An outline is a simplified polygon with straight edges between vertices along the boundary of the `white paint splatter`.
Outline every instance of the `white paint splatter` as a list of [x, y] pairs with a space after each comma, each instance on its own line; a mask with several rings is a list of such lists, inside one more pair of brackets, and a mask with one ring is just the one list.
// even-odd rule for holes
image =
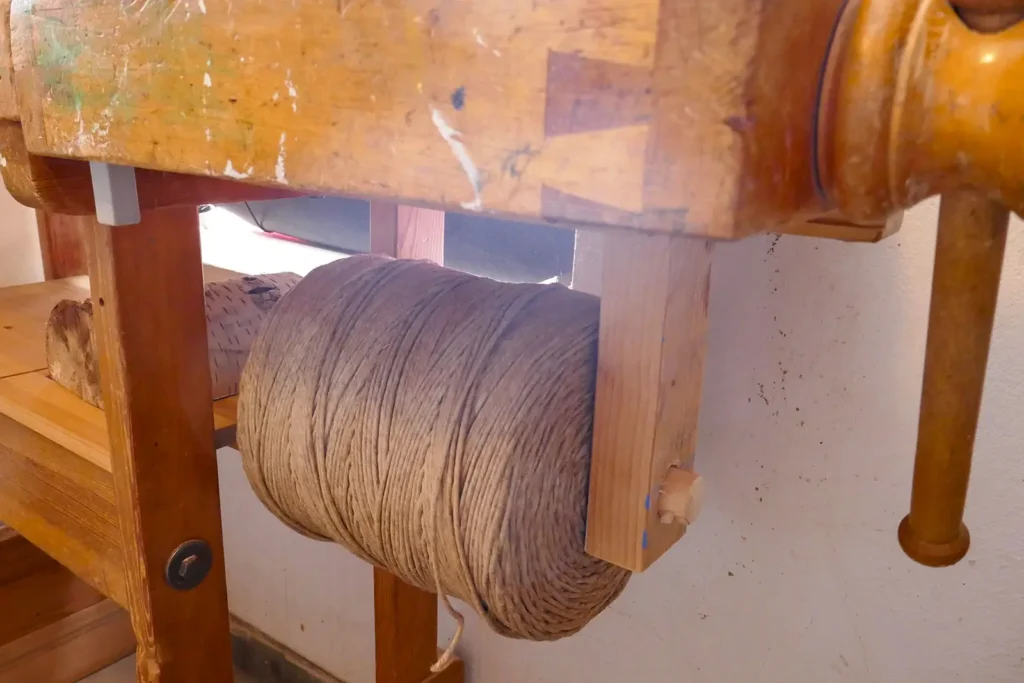
[[82, 111], [82, 105], [80, 101], [76, 105], [76, 120], [78, 124], [78, 136], [80, 144], [85, 142], [85, 127]]
[[286, 74], [285, 85], [292, 100], [292, 108], [293, 112], [297, 112], [297, 102], [296, 102], [298, 95], [297, 90], [292, 80], [292, 73], [291, 69], [288, 69]]
[[272, 98], [274, 102], [277, 102], [278, 101], [280, 97], [279, 92], [275, 91]]
[[279, 153], [275, 169], [276, 173], [276, 178], [279, 183], [287, 185], [288, 183], [285, 167], [286, 161], [286, 145], [287, 133], [282, 133], [280, 137], [279, 146]]
[[205, 132], [206, 140], [211, 142], [212, 138], [211, 129], [206, 127]]
[[482, 47], [486, 49], [490, 49], [492, 53], [496, 56], [501, 57], [502, 53], [500, 50], [493, 48], [487, 43], [480, 33], [477, 28], [473, 28], [472, 32], [476, 42]]
[[252, 166], [249, 166], [244, 172], [240, 172], [235, 169], [231, 160], [229, 159], [222, 174], [228, 177], [236, 179], [245, 179], [250, 177], [253, 170]]
[[209, 73], [205, 73], [204, 76], [204, 84], [207, 88], [212, 87], [212, 81], [211, 77]]
[[8, 162], [6, 158], [1, 154], [0, 155], [0, 167], [6, 168], [8, 164]]
[[204, 0], [198, 0], [198, 5], [201, 12], [205, 15], [207, 12], [207, 8], [205, 3]]
[[482, 208], [481, 189], [481, 179], [480, 174], [469, 153], [461, 139], [461, 133], [450, 125], [439, 110], [431, 105], [432, 121], [444, 140], [446, 141], [462, 167], [473, 189], [474, 197], [472, 201], [461, 203], [462, 208], [469, 210], [478, 211]]

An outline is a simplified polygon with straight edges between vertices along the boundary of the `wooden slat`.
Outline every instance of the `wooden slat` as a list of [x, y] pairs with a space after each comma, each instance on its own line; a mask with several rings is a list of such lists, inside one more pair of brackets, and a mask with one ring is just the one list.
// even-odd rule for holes
[[[410, 585], [382, 568], [374, 567], [374, 609], [376, 665], [376, 683], [421, 683], [431, 677], [430, 668], [437, 659], [437, 620], [438, 600], [436, 595]], [[387, 202], [372, 202], [370, 209], [370, 252], [406, 259], [424, 259], [444, 264], [444, 212], [398, 205]], [[453, 661], [442, 674], [446, 682], [461, 683], [462, 661]]]
[[[93, 297], [97, 304], [95, 323], [119, 517], [133, 626], [138, 642], [138, 678], [151, 683], [203, 682], [226, 683], [232, 680], [230, 644], [217, 471], [211, 438], [213, 426], [198, 218], [195, 207], [146, 212], [138, 226], [115, 228], [93, 224], [89, 232]], [[173, 590], [162, 577], [168, 558], [182, 542], [200, 538], [210, 546], [214, 559], [213, 569], [200, 586], [186, 593]]]
[[635, 571], [643, 571], [680, 538], [685, 528], [679, 523], [663, 524], [658, 519], [657, 500], [662, 482], [671, 465], [686, 466], [693, 462], [704, 359], [710, 267], [710, 243], [695, 239], [610, 233], [605, 236], [601, 318], [586, 548], [594, 556]]
[[[0, 379], [0, 414], [4, 414], [106, 471], [111, 472], [110, 442], [103, 411], [85, 402], [49, 378], [43, 370]], [[214, 427], [213, 441], [216, 448], [232, 445], [235, 439], [237, 407], [237, 397], [230, 397], [213, 403]]]
[[105, 471], [5, 416], [0, 415], [0, 519], [86, 582], [121, 605], [127, 605], [124, 570], [111, 474]]
[[0, 648], [0, 683], [74, 683], [108, 666], [130, 654], [135, 645], [128, 613], [109, 601], [101, 601]]

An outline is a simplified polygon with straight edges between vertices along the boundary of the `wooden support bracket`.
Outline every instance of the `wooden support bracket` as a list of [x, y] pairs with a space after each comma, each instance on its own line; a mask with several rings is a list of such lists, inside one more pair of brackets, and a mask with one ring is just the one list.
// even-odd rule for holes
[[[430, 668], [437, 659], [437, 620], [438, 600], [436, 595], [405, 583], [384, 569], [374, 567], [376, 683], [462, 683], [464, 664], [456, 658], [442, 671], [432, 675]], [[370, 251], [402, 259], [424, 259], [444, 264], [444, 212], [373, 201], [370, 208]]]
[[590, 554], [633, 571], [645, 570], [685, 533], [686, 526], [699, 512], [702, 487], [700, 478], [688, 473], [693, 463], [705, 351], [711, 242], [696, 239], [611, 232], [605, 234], [597, 383], [586, 548]]

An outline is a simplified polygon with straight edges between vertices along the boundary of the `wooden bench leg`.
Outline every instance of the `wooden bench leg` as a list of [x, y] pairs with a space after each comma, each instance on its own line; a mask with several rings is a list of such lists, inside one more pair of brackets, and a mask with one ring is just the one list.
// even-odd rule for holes
[[[90, 269], [105, 410], [110, 436], [112, 464], [132, 622], [138, 644], [138, 681], [149, 683], [227, 683], [233, 679], [216, 460], [214, 446], [198, 215], [195, 206], [146, 212], [137, 226], [107, 227], [94, 222], [88, 226]], [[173, 589], [164, 578], [168, 560], [179, 545], [194, 538], [206, 542], [213, 554], [212, 570], [201, 584], [188, 592]]]
[[[376, 666], [376, 683], [461, 683], [463, 675], [462, 661], [453, 661], [445, 671], [432, 675], [429, 668], [437, 660], [437, 596], [405, 583], [386, 570], [374, 568]], [[403, 259], [426, 259], [442, 264], [444, 255], [444, 212], [397, 205], [385, 202], [372, 202], [370, 214], [370, 251]]]

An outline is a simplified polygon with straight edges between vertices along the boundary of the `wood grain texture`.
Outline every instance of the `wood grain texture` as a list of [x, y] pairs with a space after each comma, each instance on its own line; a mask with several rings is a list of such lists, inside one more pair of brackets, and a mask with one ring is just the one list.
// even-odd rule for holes
[[122, 606], [128, 604], [112, 478], [110, 474], [8, 417], [0, 415], [0, 519], [90, 585]]
[[[138, 681], [149, 683], [172, 683], [197, 680], [221, 683], [232, 681], [230, 645], [217, 470], [212, 440], [213, 426], [197, 210], [186, 208], [145, 212], [141, 224], [125, 229], [92, 224], [90, 234], [92, 294], [96, 301], [96, 331], [117, 502], [133, 626], [138, 643]], [[164, 581], [163, 571], [174, 549], [189, 539], [202, 539], [212, 548], [214, 566], [202, 584], [190, 592], [177, 592]]]
[[375, 567], [373, 571], [374, 579], [374, 608], [376, 671], [376, 683], [421, 683], [430, 676], [430, 668], [437, 659], [437, 618], [438, 600], [436, 595], [407, 584], [386, 570]]
[[47, 280], [59, 279], [88, 274], [88, 261], [83, 234], [86, 217], [61, 215], [37, 210], [37, 223], [44, 275]]
[[396, 258], [431, 260], [439, 264], [444, 264], [444, 212], [435, 210], [399, 205], [387, 202], [372, 202], [370, 208], [370, 252], [392, 256]]
[[[241, 373], [253, 342], [267, 315], [277, 301], [302, 278], [288, 272], [268, 275], [246, 276], [206, 283], [204, 292], [210, 368], [214, 400], [238, 394]], [[55, 381], [88, 403], [102, 408], [101, 383], [94, 334], [94, 307], [91, 300], [81, 301], [63, 300], [55, 306], [46, 324], [46, 346], [49, 375]]]
[[[239, 0], [229, 3], [111, 3], [100, 0], [36, 0], [13, 11], [11, 40], [19, 112], [29, 149], [36, 154], [93, 159], [184, 173], [242, 179], [258, 185], [355, 195], [564, 224], [573, 201], [544, 203], [545, 188], [589, 203], [591, 223], [728, 238], [773, 228], [816, 203], [810, 170], [813, 105], [825, 47], [840, 0], [794, 0], [780, 4], [755, 0], [582, 0], [452, 3], [297, 0], [286, 4]], [[194, 58], [179, 59], [185, 48]]]
[[[85, 402], [48, 377], [45, 370], [0, 379], [0, 412], [107, 472], [112, 472], [109, 440], [105, 416], [102, 410]], [[237, 400], [234, 396], [213, 403], [214, 428], [213, 441], [215, 449], [231, 445], [235, 439]]]
[[10, 528], [0, 530], [0, 583], [0, 602], [4, 607], [4, 615], [0, 622], [0, 661], [2, 661], [4, 647], [15, 641], [56, 621], [104, 600], [101, 594], [78, 579], [70, 572]]
[[88, 278], [80, 277], [63, 280], [0, 288], [0, 378], [46, 369], [46, 357], [44, 339], [46, 321], [53, 307], [61, 300], [88, 297]]
[[[30, 153], [25, 145], [22, 127], [18, 122], [0, 120], [0, 173], [9, 192], [22, 204], [56, 214], [72, 216], [90, 216], [96, 213], [89, 165], [82, 160], [53, 158]], [[136, 177], [140, 206], [143, 210], [177, 206], [224, 203], [293, 197], [295, 193], [286, 190], [255, 187], [231, 180], [183, 175], [138, 168]]]
[[0, 683], [74, 683], [122, 659], [134, 650], [135, 644], [128, 613], [109, 601], [104, 600], [67, 616], [0, 648]]
[[602, 297], [586, 548], [589, 554], [634, 571], [643, 571], [681, 537], [685, 527], [678, 523], [661, 524], [655, 503], [666, 473], [672, 465], [690, 469], [695, 453], [697, 421], [704, 362], [710, 265], [710, 243], [694, 239], [609, 233], [605, 237]]

